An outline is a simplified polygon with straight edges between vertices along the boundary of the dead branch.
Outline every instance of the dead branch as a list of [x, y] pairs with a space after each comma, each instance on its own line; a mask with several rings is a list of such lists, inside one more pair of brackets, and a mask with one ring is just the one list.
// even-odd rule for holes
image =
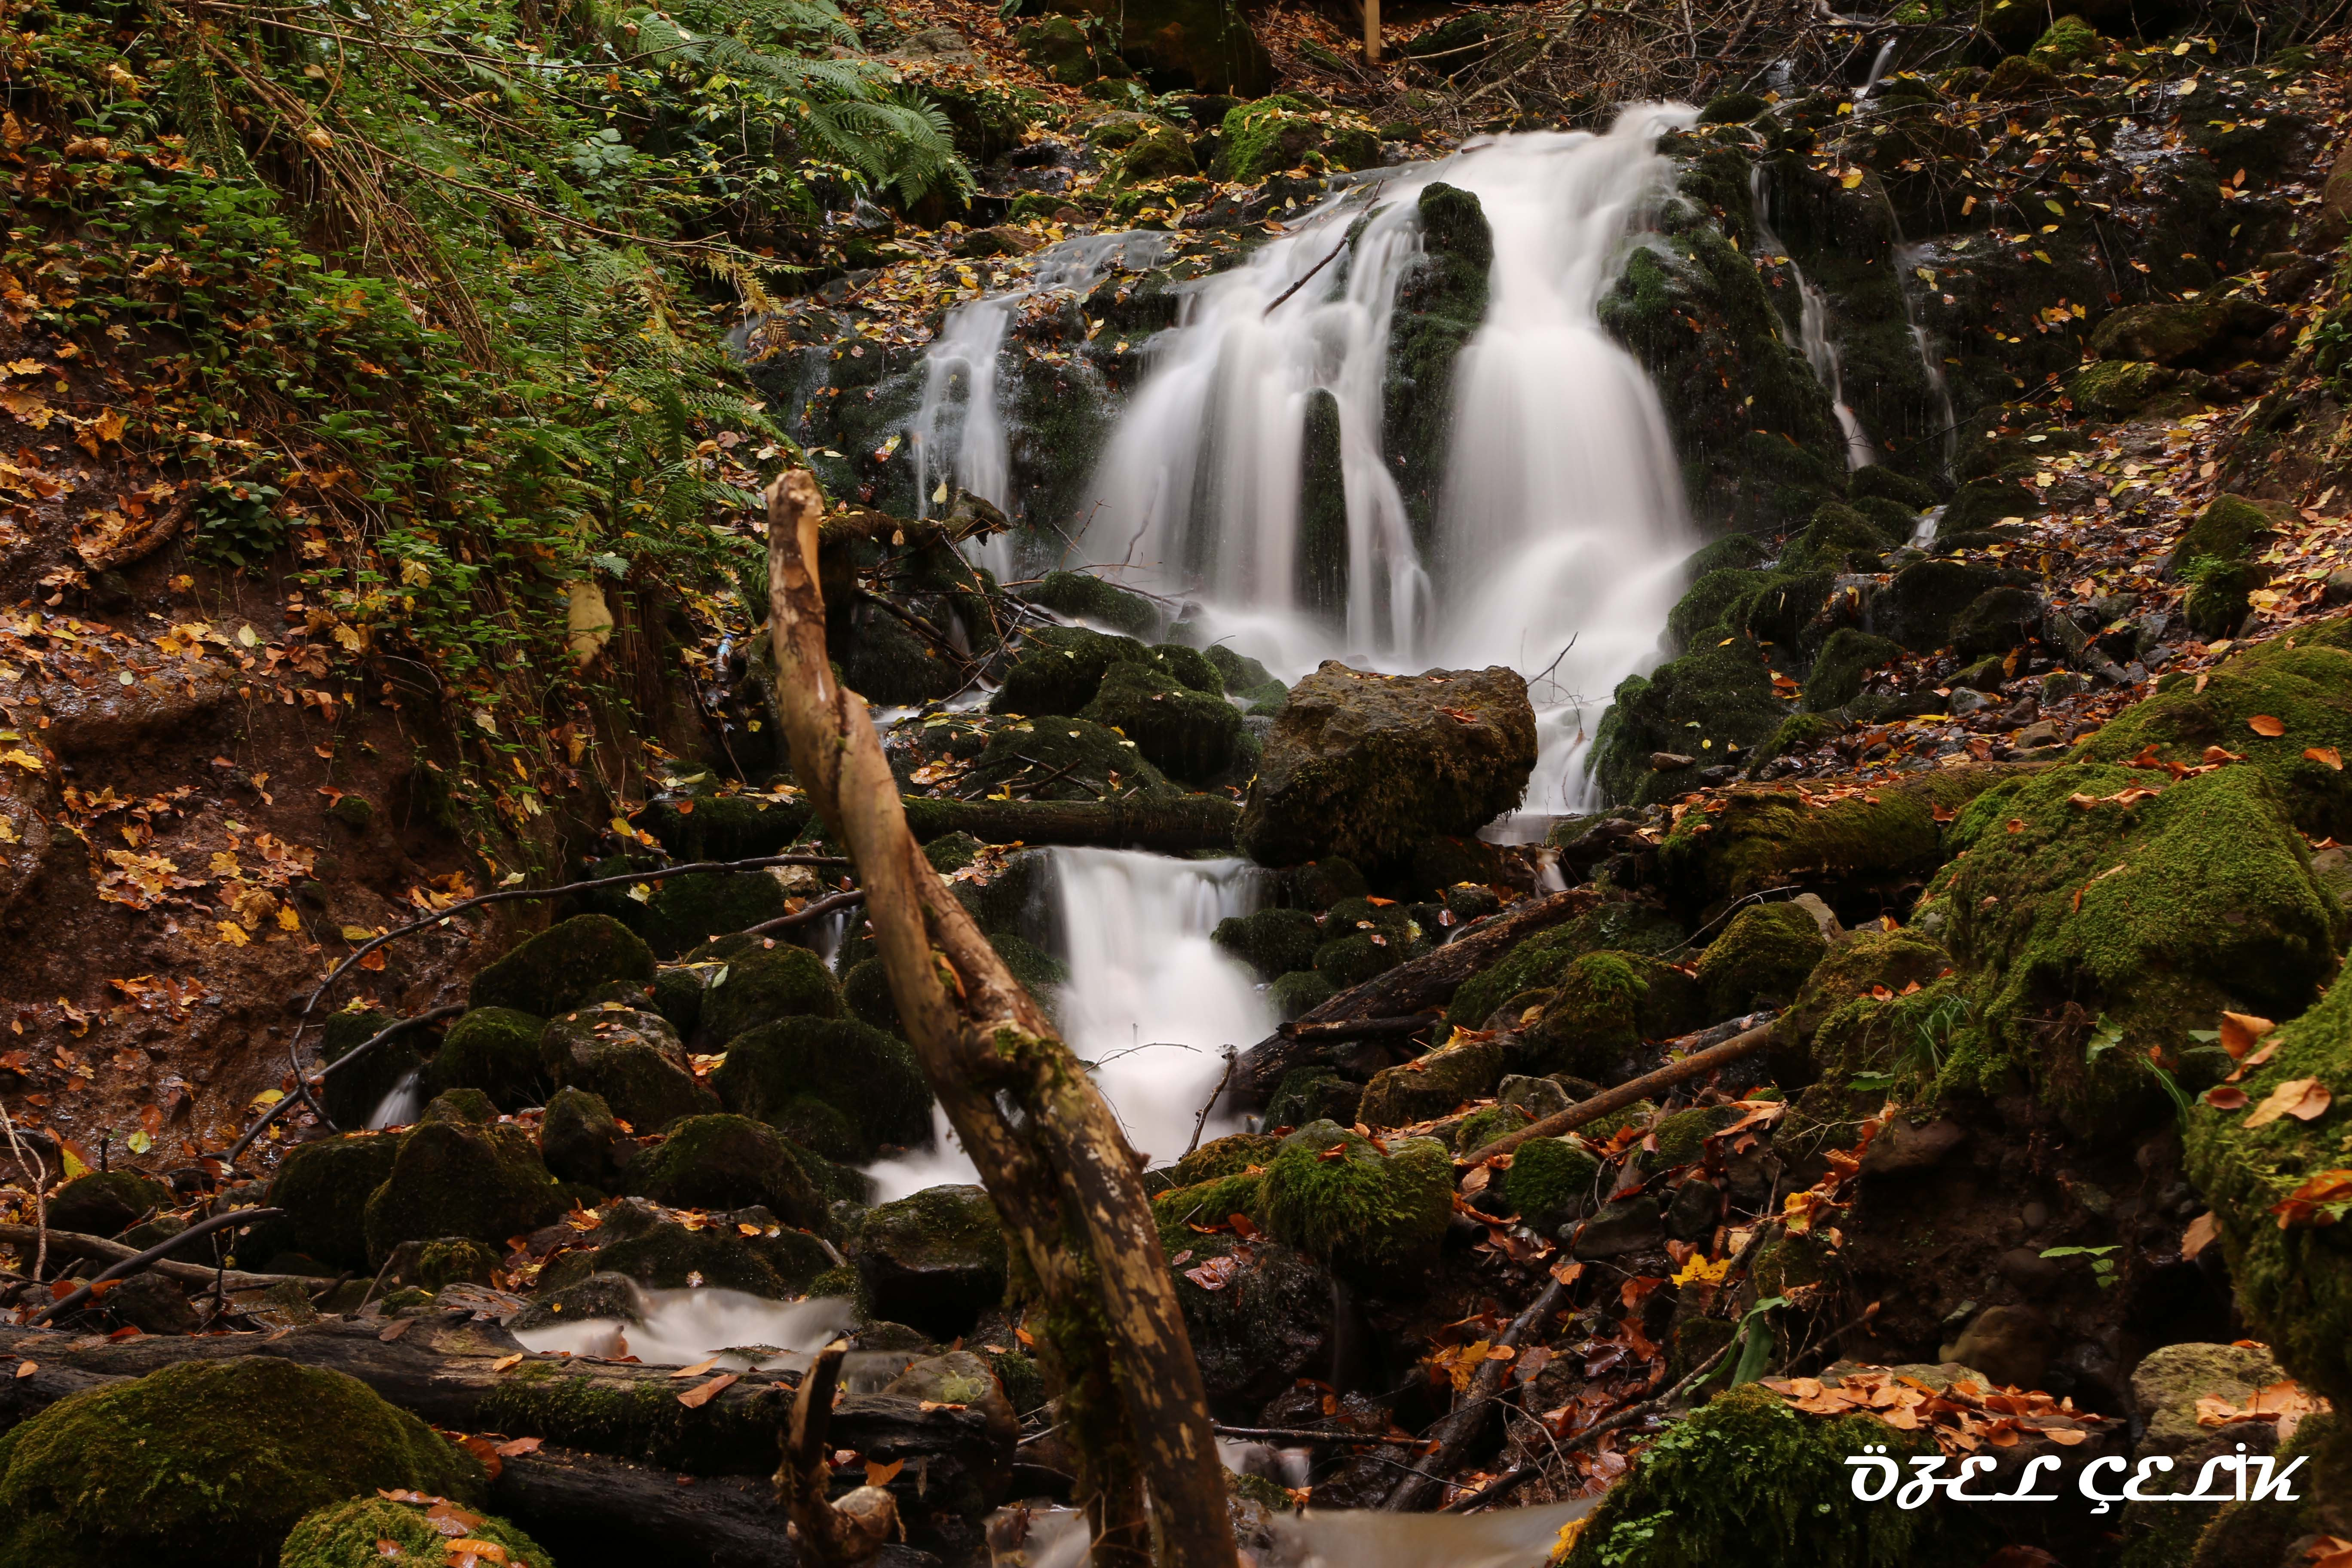
[[1482, 1146], [1463, 1159], [1471, 1167], [1511, 1151], [1533, 1138], [1557, 1136], [1645, 1099], [1658, 1091], [1706, 1074], [1763, 1048], [1774, 1038], [1774, 1025], [1766, 1022], [1727, 1040], [1634, 1079]]
[[273, 1208], [231, 1210], [202, 1219], [152, 1247], [110, 1265], [103, 1271], [36, 1313], [28, 1321], [37, 1326], [79, 1307], [95, 1293], [99, 1286], [131, 1275], [157, 1262], [184, 1244], [229, 1226], [282, 1216], [284, 1210]]

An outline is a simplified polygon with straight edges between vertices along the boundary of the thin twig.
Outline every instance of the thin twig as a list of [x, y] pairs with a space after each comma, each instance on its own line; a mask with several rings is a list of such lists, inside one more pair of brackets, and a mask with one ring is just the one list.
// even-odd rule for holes
[[240, 1208], [212, 1215], [128, 1258], [122, 1259], [33, 1316], [29, 1321], [30, 1326], [39, 1326], [53, 1317], [73, 1310], [92, 1295], [98, 1286], [140, 1270], [184, 1244], [223, 1228], [283, 1216], [285, 1210], [275, 1208]]
[[1395, 1447], [1423, 1447], [1429, 1446], [1430, 1439], [1408, 1435], [1378, 1435], [1326, 1431], [1312, 1428], [1231, 1426], [1220, 1424], [1212, 1427], [1219, 1436], [1242, 1438], [1346, 1445], [1352, 1444], [1383, 1445]]
[[1238, 1062], [1238, 1050], [1229, 1045], [1225, 1049], [1225, 1068], [1215, 1088], [1196, 1116], [1196, 1121], [1183, 1155], [1188, 1158], [1196, 1151], [1208, 1117], [1223, 1094], [1233, 1077]]
[[0, 1104], [0, 1129], [5, 1129], [12, 1151], [31, 1185], [37, 1237], [32, 1279], [38, 1284], [45, 1270], [48, 1237], [46, 1222], [46, 1164], [37, 1153], [28, 1154], [19, 1140], [13, 1120], [4, 1104]]

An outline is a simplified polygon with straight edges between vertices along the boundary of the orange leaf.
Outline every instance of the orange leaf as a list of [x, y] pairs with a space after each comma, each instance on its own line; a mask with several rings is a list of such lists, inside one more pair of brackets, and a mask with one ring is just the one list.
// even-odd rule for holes
[[501, 1372], [519, 1364], [524, 1358], [523, 1353], [512, 1353], [494, 1361], [491, 1364], [490, 1370], [494, 1372]]
[[2283, 1116], [2291, 1116], [2308, 1122], [2326, 1112], [2332, 1100], [2332, 1094], [2317, 1078], [2289, 1079], [2273, 1090], [2243, 1124], [2249, 1130], [2269, 1124]]
[[667, 1374], [673, 1379], [684, 1379], [698, 1376], [710, 1371], [718, 1363], [719, 1357], [714, 1355], [689, 1366], [679, 1367]]
[[2225, 1011], [2221, 1016], [2220, 1041], [2232, 1059], [2242, 1059], [2254, 1045], [2276, 1026], [2271, 1020], [2254, 1016]]
[[867, 1486], [877, 1487], [886, 1486], [900, 1473], [904, 1467], [904, 1459], [899, 1459], [886, 1464], [871, 1460], [866, 1461], [865, 1467]]
[[513, 1439], [497, 1446], [496, 1452], [502, 1458], [520, 1457], [535, 1453], [541, 1447], [544, 1439], [536, 1436]]
[[2284, 734], [2285, 726], [2283, 721], [2268, 714], [2258, 714], [2248, 719], [2248, 726], [2254, 732], [2267, 738], [2275, 738]]
[[738, 1373], [723, 1373], [677, 1395], [677, 1403], [690, 1409], [699, 1408], [738, 1380]]
[[2303, 754], [2305, 759], [2323, 763], [2335, 771], [2342, 771], [2344, 764], [2339, 750], [2333, 747], [2313, 747], [2306, 749]]
[[2232, 1110], [2243, 1108], [2249, 1101], [2249, 1096], [2241, 1089], [2227, 1083], [2210, 1088], [2202, 1097], [2204, 1103], [2216, 1110]]

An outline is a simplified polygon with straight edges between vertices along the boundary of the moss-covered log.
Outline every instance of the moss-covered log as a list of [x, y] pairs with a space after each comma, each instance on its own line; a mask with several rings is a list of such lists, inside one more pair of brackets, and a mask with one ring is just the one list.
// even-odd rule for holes
[[962, 831], [984, 842], [1135, 847], [1171, 854], [1232, 847], [1240, 815], [1238, 805], [1213, 795], [1165, 795], [1154, 793], [1090, 802], [962, 801], [908, 798], [905, 801], [907, 821], [919, 841], [926, 843]]

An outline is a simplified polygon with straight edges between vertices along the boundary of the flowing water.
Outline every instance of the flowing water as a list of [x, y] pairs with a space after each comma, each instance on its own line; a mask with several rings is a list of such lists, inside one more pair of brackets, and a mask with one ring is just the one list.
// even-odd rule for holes
[[588, 1318], [519, 1331], [515, 1338], [533, 1353], [562, 1352], [612, 1360], [633, 1355], [646, 1364], [689, 1365], [719, 1352], [723, 1370], [803, 1370], [811, 1354], [854, 1326], [854, 1303], [832, 1297], [786, 1302], [719, 1288], [656, 1289], [638, 1288], [633, 1292], [634, 1319]]
[[422, 1068], [412, 1068], [398, 1079], [373, 1109], [365, 1123], [368, 1131], [381, 1131], [386, 1128], [414, 1124], [423, 1107]]
[[1816, 378], [1832, 398], [1834, 416], [1844, 437], [1849, 469], [1870, 466], [1878, 460], [1874, 447], [1844, 395], [1843, 357], [1830, 332], [1828, 302], [1822, 290], [1806, 277], [1769, 223], [1769, 186], [1761, 165], [1750, 170], [1750, 190], [1759, 249], [1788, 268], [1798, 288], [1800, 298], [1799, 347]]
[[[1391, 1513], [1378, 1510], [1310, 1510], [1276, 1516], [1270, 1522], [1273, 1541], [1255, 1560], [1264, 1568], [1423, 1568], [1441, 1563], [1447, 1568], [1538, 1568], [1547, 1561], [1564, 1527], [1591, 1512], [1598, 1500], [1584, 1500], [1524, 1508], [1503, 1508], [1471, 1515]], [[1087, 1515], [1074, 1509], [1031, 1509], [991, 1530], [992, 1563], [1004, 1568], [1085, 1568], [1091, 1557]]]
[[[1544, 747], [1528, 806], [1557, 810], [1585, 798], [1581, 750], [1611, 689], [1659, 658], [1658, 635], [1682, 586], [1679, 564], [1695, 544], [1664, 417], [1644, 372], [1598, 322], [1597, 307], [1674, 178], [1656, 137], [1689, 111], [1652, 106], [1625, 111], [1609, 134], [1538, 133], [1484, 140], [1444, 160], [1391, 170], [1329, 200], [1236, 268], [1197, 286], [1179, 323], [1150, 342], [1148, 372], [1113, 433], [1088, 493], [1095, 540], [1133, 541], [1146, 585], [1194, 602], [1202, 631], [1293, 679], [1327, 657], [1385, 669], [1506, 664], [1535, 679]], [[1422, 255], [1417, 198], [1437, 181], [1476, 194], [1494, 237], [1488, 313], [1456, 364], [1447, 478], [1424, 538], [1418, 538], [1381, 442], [1397, 291]], [[1345, 587], [1319, 606], [1301, 581], [1302, 469], [1311, 404], [1321, 392], [1335, 408], [1344, 524], [1318, 567]]]
[[[1243, 859], [1187, 860], [1139, 852], [1087, 848], [1049, 849], [1043, 924], [1046, 943], [1071, 971], [1054, 1005], [1066, 1041], [1082, 1059], [1095, 1064], [1097, 1082], [1124, 1125], [1129, 1142], [1155, 1164], [1181, 1157], [1192, 1139], [1196, 1119], [1224, 1073], [1223, 1048], [1252, 1045], [1271, 1032], [1276, 1020], [1249, 971], [1209, 940], [1221, 919], [1252, 912], [1262, 900], [1265, 874]], [[974, 1183], [978, 1175], [937, 1110], [934, 1147], [868, 1167], [883, 1202], [941, 1183]], [[1226, 1118], [1212, 1118], [1200, 1132], [1202, 1141], [1237, 1130]]]

